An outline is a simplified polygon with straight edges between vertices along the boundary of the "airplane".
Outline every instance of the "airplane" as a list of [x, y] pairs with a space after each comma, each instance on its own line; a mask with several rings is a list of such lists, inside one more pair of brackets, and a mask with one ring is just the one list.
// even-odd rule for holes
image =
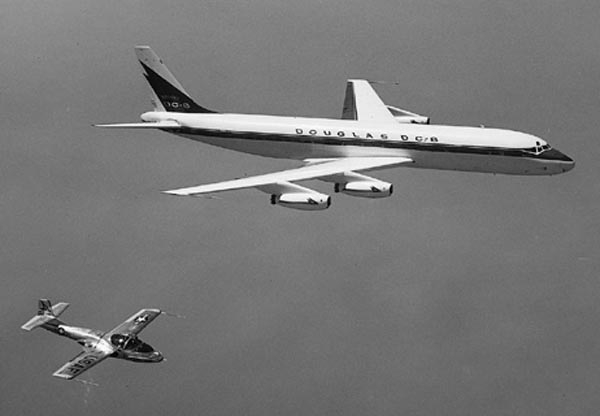
[[519, 175], [556, 175], [571, 170], [575, 164], [572, 159], [552, 147], [543, 139], [527, 133], [494, 128], [433, 125], [428, 117], [387, 105], [380, 99], [367, 79], [348, 79], [341, 119], [335, 119], [220, 113], [197, 104], [190, 96], [152, 49], [147, 46], [136, 46], [135, 51], [150, 89], [154, 110], [141, 114], [142, 122], [101, 124], [95, 126], [109, 128], [156, 129], [189, 139], [236, 151], [268, 157], [302, 160], [303, 166], [283, 171], [178, 189], [162, 191], [167, 194], [181, 196], [194, 196], [247, 188], [255, 188], [271, 195], [270, 203], [301, 210], [322, 210], [331, 206], [330, 196], [293, 182], [316, 179], [334, 184], [334, 191], [357, 197], [372, 198], [389, 197], [393, 191], [393, 184], [366, 175], [362, 172], [402, 166], [419, 168]]
[[67, 325], [57, 318], [69, 307], [68, 303], [61, 302], [54, 305], [47, 299], [41, 299], [37, 302], [39, 306], [37, 314], [22, 326], [23, 330], [30, 331], [36, 328], [40, 327], [57, 334], [74, 340], [83, 346], [83, 351], [52, 374], [53, 376], [68, 380], [72, 379], [109, 357], [144, 363], [157, 363], [163, 361], [164, 356], [136, 336], [158, 316], [163, 312], [158, 309], [143, 309], [133, 315], [121, 324], [107, 332]]

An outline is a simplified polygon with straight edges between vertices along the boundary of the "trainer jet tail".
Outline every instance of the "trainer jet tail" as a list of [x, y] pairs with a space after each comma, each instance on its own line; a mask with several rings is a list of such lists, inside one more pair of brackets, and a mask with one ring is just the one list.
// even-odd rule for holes
[[71, 326], [66, 324], [58, 318], [70, 304], [60, 302], [53, 307], [48, 299], [40, 299], [38, 313], [20, 328], [28, 331], [40, 327], [57, 334], [75, 340], [83, 347], [83, 351], [52, 374], [62, 379], [72, 379], [107, 358], [112, 357], [138, 362], [161, 362], [164, 358], [160, 352], [156, 351], [149, 345], [140, 340], [137, 335], [158, 316], [162, 313], [159, 309], [142, 309], [111, 331], [105, 332], [86, 328]]
[[30, 331], [36, 328], [48, 323], [52, 321], [57, 321], [57, 318], [69, 307], [69, 303], [64, 303], [62, 302], [52, 306], [50, 301], [47, 299], [40, 299], [38, 302], [38, 310], [37, 314], [33, 317], [21, 327], [23, 330]]

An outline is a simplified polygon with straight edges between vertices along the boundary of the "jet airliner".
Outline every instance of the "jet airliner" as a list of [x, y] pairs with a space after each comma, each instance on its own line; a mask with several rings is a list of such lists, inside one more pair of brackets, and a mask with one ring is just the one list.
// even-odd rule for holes
[[574, 167], [574, 161], [539, 137], [511, 130], [431, 124], [428, 117], [387, 105], [381, 100], [367, 79], [348, 79], [341, 119], [333, 119], [220, 113], [202, 106], [192, 99], [157, 55], [147, 46], [136, 46], [135, 51], [149, 85], [154, 109], [141, 115], [142, 122], [96, 125], [108, 128], [156, 129], [186, 138], [220, 147], [267, 157], [294, 159], [302, 162], [302, 166], [283, 171], [166, 191], [169, 195], [194, 196], [247, 188], [255, 188], [268, 194], [272, 204], [303, 210], [323, 210], [331, 205], [331, 196], [294, 183], [300, 181], [317, 179], [335, 184], [334, 191], [358, 197], [373, 198], [389, 197], [392, 193], [393, 185], [360, 172], [403, 166], [419, 168], [519, 175], [554, 175], [569, 171]]

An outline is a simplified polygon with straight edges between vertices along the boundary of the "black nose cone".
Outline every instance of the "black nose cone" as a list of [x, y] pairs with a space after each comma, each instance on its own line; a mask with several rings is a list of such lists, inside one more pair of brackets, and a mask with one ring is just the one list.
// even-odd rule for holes
[[541, 158], [549, 160], [553, 160], [565, 162], [569, 162], [574, 163], [573, 159], [572, 159], [563, 153], [555, 149], [551, 149], [544, 152], [540, 155]]

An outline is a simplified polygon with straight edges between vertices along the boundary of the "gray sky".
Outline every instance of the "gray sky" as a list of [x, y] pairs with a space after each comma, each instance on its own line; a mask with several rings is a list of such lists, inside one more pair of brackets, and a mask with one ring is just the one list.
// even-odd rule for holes
[[[599, 407], [600, 355], [598, 347], [600, 155], [599, 2], [590, 0], [475, 1], [244, 1], [4, 1], [0, 9], [2, 150], [0, 154], [0, 258], [2, 273], [0, 332], [0, 414], [88, 414], [325, 415], [588, 415]], [[109, 131], [89, 127], [94, 122], [134, 121], [150, 107], [148, 91], [132, 52], [135, 44], [151, 44], [199, 104], [222, 111], [340, 117], [346, 78], [355, 77], [401, 82], [401, 87], [377, 86], [384, 101], [431, 116], [436, 123], [505, 127], [540, 135], [578, 162], [574, 171], [557, 177], [519, 177], [397, 169], [378, 174], [396, 185], [393, 198], [376, 201], [337, 195], [327, 212], [306, 213], [270, 206], [266, 195], [250, 190], [227, 194], [220, 200], [172, 198], [157, 191], [296, 166], [292, 161], [266, 159], [213, 148], [157, 132]], [[141, 337], [168, 356], [164, 364], [147, 366], [111, 359], [82, 376], [101, 385], [93, 388], [52, 378], [51, 373], [80, 351], [76, 344], [44, 332], [22, 333], [18, 327], [34, 314], [39, 296], [73, 304], [64, 316], [66, 322], [107, 330], [142, 307], [158, 307], [188, 316], [185, 320], [161, 316]], [[315, 182], [315, 189], [331, 191], [325, 184]]]

